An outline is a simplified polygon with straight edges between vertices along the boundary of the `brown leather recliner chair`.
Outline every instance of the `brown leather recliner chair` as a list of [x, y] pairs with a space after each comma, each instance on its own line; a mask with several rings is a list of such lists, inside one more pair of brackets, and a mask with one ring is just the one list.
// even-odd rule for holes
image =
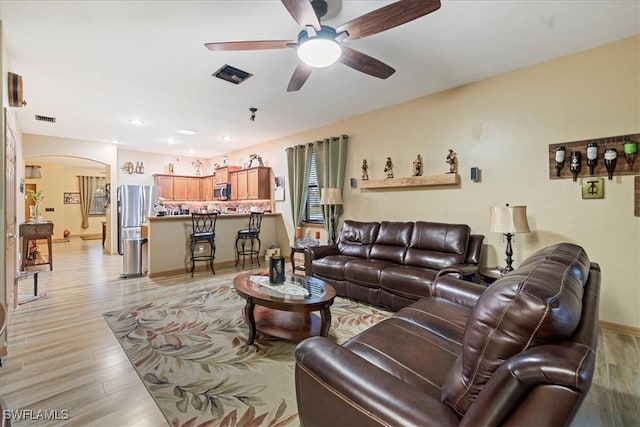
[[391, 317], [367, 329], [341, 346], [324, 337], [314, 337], [300, 343], [296, 350], [296, 389], [300, 420], [304, 426], [361, 426], [382, 425], [423, 426], [566, 425], [570, 423], [590, 387], [594, 372], [597, 337], [600, 270], [598, 264], [590, 262], [584, 250], [575, 244], [563, 243], [545, 248], [529, 258], [518, 268], [500, 279], [488, 288], [447, 276], [440, 276], [433, 282], [433, 294], [406, 307]]

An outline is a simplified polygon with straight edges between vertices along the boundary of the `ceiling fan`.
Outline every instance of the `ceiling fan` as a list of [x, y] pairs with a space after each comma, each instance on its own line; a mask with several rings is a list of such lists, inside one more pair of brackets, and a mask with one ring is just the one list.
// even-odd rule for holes
[[327, 0], [280, 0], [294, 19], [303, 29], [298, 33], [297, 41], [283, 40], [241, 41], [204, 43], [207, 48], [214, 51], [266, 50], [271, 49], [296, 48], [300, 60], [288, 84], [287, 92], [297, 91], [303, 86], [309, 77], [313, 68], [323, 68], [338, 61], [356, 70], [384, 80], [394, 73], [395, 69], [380, 61], [357, 50], [344, 46], [343, 42], [363, 38], [398, 26], [428, 14], [440, 8], [440, 0], [400, 0], [365, 14], [335, 28], [329, 26], [321, 25], [320, 20], [327, 12]]

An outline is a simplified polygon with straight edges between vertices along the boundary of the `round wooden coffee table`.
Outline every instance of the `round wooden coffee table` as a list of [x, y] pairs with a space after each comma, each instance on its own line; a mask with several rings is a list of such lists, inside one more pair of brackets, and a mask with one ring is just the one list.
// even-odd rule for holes
[[[330, 307], [333, 303], [336, 293], [332, 286], [321, 280], [313, 277], [287, 276], [285, 283], [307, 290], [308, 295], [283, 293], [287, 289], [281, 285], [269, 284], [267, 271], [265, 271], [257, 273], [246, 273], [236, 276], [233, 280], [234, 287], [240, 296], [246, 299], [243, 316], [250, 329], [248, 344], [253, 344], [256, 338], [256, 332], [260, 331], [266, 334], [293, 341], [300, 341], [314, 335], [327, 336], [331, 325]], [[320, 310], [320, 318], [311, 312]]]

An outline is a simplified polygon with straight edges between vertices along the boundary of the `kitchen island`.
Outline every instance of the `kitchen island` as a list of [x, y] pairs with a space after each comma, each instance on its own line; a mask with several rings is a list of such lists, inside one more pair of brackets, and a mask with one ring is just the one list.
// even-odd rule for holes
[[[159, 217], [148, 217], [146, 225], [142, 229], [142, 236], [147, 239], [147, 244], [143, 246], [147, 256], [147, 273], [149, 277], [154, 277], [190, 273], [190, 250], [189, 245], [192, 226], [190, 215], [174, 215]], [[226, 268], [235, 266], [235, 258], [234, 243], [239, 229], [247, 228], [250, 214], [235, 214], [233, 215], [218, 215], [216, 225], [216, 239], [215, 268]], [[288, 251], [288, 240], [281, 214], [272, 214], [268, 213], [263, 216], [260, 234], [261, 245], [260, 260], [261, 266], [265, 267], [264, 256], [267, 248], [274, 242], [278, 244], [282, 251]], [[196, 264], [196, 271], [208, 270], [206, 263]]]

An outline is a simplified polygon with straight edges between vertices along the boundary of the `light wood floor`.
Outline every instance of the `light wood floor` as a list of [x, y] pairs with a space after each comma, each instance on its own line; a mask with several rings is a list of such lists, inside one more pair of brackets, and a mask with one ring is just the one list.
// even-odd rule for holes
[[[145, 278], [121, 279], [122, 257], [103, 255], [100, 241], [84, 241], [73, 237], [70, 242], [54, 244], [54, 271], [40, 273], [40, 289], [48, 294], [45, 298], [19, 306], [9, 325], [9, 355], [4, 358], [4, 367], [0, 368], [0, 393], [11, 409], [49, 410], [68, 411], [70, 420], [49, 422], [38, 421], [14, 423], [18, 425], [121, 426], [167, 426], [166, 421], [147, 391], [102, 317], [101, 313], [145, 301], [151, 301], [207, 287], [213, 277], [210, 272], [199, 272], [193, 279], [187, 274], [165, 278], [149, 279]], [[574, 421], [573, 426], [627, 426], [640, 425], [640, 338], [605, 330], [600, 333], [595, 380], [589, 395]], [[21, 281], [20, 293], [28, 294], [32, 289], [31, 281]], [[216, 278], [233, 277], [237, 270], [217, 271]]]

